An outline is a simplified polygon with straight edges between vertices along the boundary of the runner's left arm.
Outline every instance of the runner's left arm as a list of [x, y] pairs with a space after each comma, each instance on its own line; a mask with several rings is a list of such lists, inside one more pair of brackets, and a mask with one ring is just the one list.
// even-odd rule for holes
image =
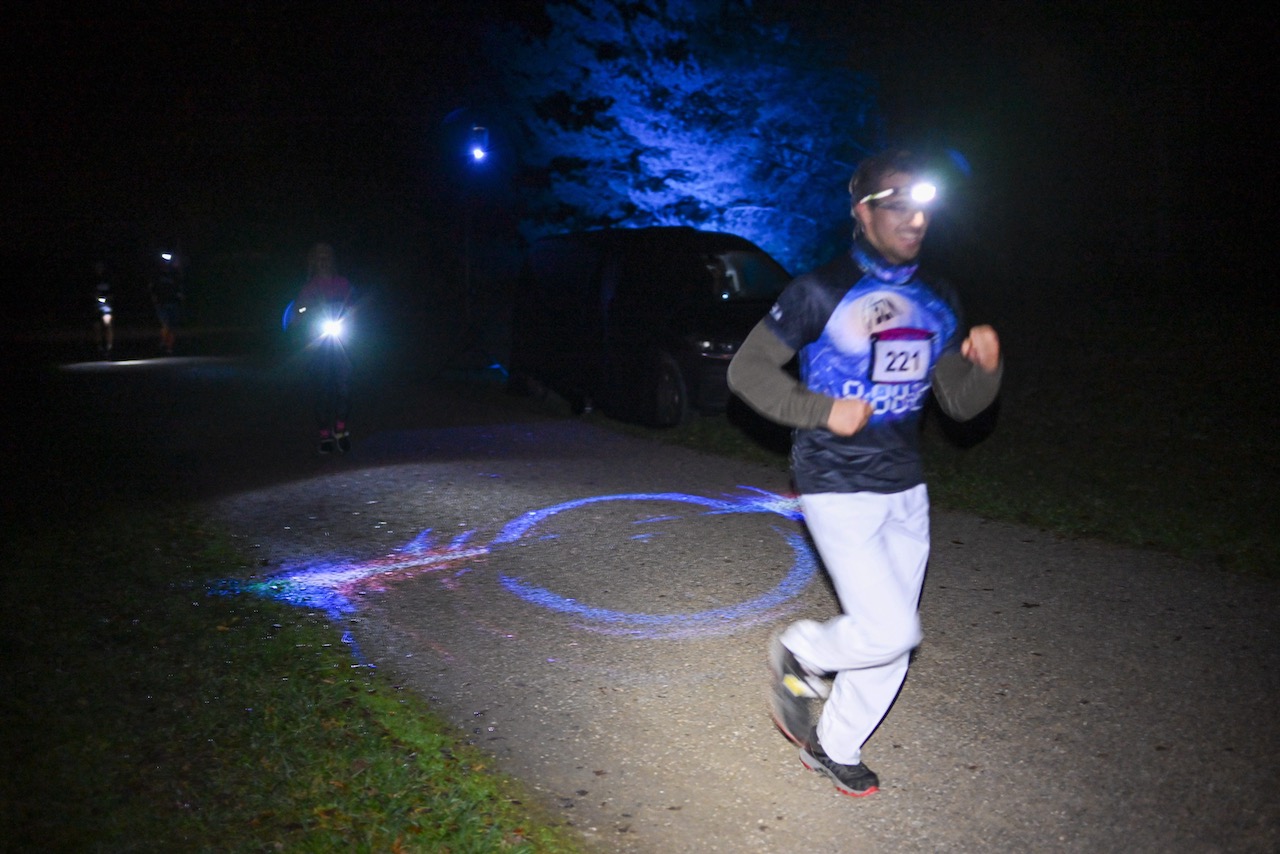
[[960, 350], [943, 353], [934, 368], [933, 392], [942, 410], [956, 421], [968, 421], [980, 414], [994, 402], [1000, 390], [1004, 369], [1004, 364], [995, 332], [988, 326], [973, 327]]

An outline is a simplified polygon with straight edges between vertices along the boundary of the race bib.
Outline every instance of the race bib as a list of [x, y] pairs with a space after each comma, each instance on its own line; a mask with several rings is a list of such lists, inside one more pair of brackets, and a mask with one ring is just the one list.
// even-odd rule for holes
[[871, 338], [871, 357], [870, 378], [873, 383], [896, 384], [923, 381], [927, 379], [931, 360], [931, 345], [933, 334], [925, 330], [908, 328], [897, 328], [873, 334]]

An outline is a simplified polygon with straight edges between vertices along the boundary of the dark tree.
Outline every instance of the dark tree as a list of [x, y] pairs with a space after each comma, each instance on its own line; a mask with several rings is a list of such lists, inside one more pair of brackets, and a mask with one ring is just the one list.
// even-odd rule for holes
[[849, 238], [848, 201], [844, 185], [859, 157], [879, 143], [881, 132], [871, 79], [824, 45], [801, 40], [785, 26], [764, 22], [747, 3], [718, 0], [596, 0], [547, 4], [540, 32], [510, 27], [496, 32], [488, 43], [489, 56], [500, 71], [511, 120], [519, 128], [524, 230], [527, 236], [604, 225], [685, 225], [740, 234], [758, 243], [794, 271], [824, 260]]

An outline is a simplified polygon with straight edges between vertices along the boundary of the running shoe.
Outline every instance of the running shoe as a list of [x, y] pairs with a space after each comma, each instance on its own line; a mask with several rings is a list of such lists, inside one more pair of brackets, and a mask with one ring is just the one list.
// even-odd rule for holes
[[841, 764], [830, 758], [822, 749], [815, 732], [810, 732], [807, 746], [801, 745], [800, 758], [806, 768], [824, 775], [830, 779], [840, 793], [853, 797], [865, 797], [878, 791], [879, 781], [877, 775], [863, 763], [852, 765]]
[[809, 699], [825, 699], [829, 696], [831, 688], [830, 683], [821, 675], [808, 670], [799, 662], [791, 651], [784, 646], [778, 637], [774, 637], [771, 642], [769, 656], [770, 668], [775, 681], [781, 684], [794, 696]]
[[798, 746], [805, 747], [814, 719], [814, 706], [830, 694], [830, 686], [821, 677], [806, 670], [789, 650], [775, 637], [771, 642], [769, 654], [769, 666], [771, 675], [770, 694], [771, 715], [775, 724], [788, 739]]

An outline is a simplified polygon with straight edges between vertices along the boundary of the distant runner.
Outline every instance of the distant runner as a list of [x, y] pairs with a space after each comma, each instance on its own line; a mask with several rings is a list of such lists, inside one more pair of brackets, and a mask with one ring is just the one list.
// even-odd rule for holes
[[162, 252], [159, 256], [155, 269], [149, 283], [150, 295], [160, 323], [160, 350], [167, 355], [172, 354], [175, 347], [177, 330], [185, 297], [182, 262], [175, 252]]
[[95, 284], [94, 290], [95, 302], [95, 335], [99, 357], [109, 359], [113, 350], [113, 297], [110, 283], [106, 276], [106, 266], [102, 261], [94, 264]]
[[293, 304], [289, 323], [300, 321], [308, 328], [308, 371], [314, 394], [314, 412], [319, 434], [318, 450], [322, 454], [349, 451], [350, 386], [353, 366], [344, 340], [355, 293], [350, 281], [336, 272], [333, 248], [327, 244], [317, 243], [308, 254], [308, 278]]

